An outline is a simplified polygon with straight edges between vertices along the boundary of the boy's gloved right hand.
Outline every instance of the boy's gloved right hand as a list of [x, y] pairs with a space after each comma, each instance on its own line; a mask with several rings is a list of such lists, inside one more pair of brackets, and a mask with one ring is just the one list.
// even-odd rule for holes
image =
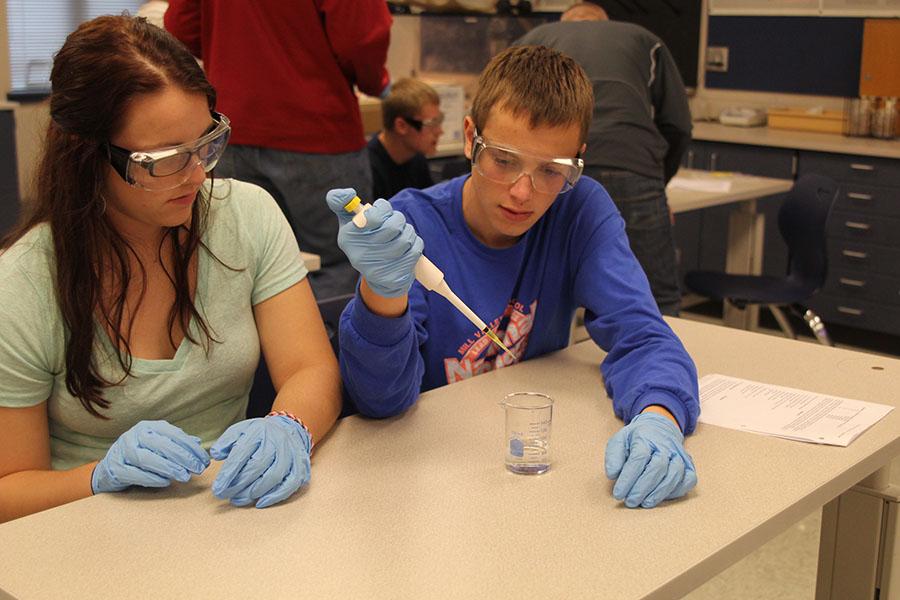
[[187, 434], [179, 428], [165, 421], [140, 421], [118, 438], [109, 449], [106, 455], [94, 468], [91, 484], [93, 493], [121, 491], [132, 485], [147, 487], [166, 487], [174, 480], [181, 482], [189, 481], [191, 474], [201, 474], [210, 463], [210, 457], [201, 447], [199, 438]]
[[356, 194], [354, 189], [331, 189], [325, 196], [329, 206], [339, 219], [338, 244], [353, 266], [364, 278], [374, 292], [385, 297], [398, 297], [407, 293], [415, 277], [415, 266], [422, 254], [424, 243], [402, 214], [393, 210], [388, 200], [379, 199], [365, 212], [366, 224], [361, 229], [352, 221], [353, 215], [343, 208]]
[[696, 469], [690, 456], [684, 448], [684, 436], [676, 424], [664, 416], [648, 411], [636, 416], [609, 440], [606, 448], [605, 469], [608, 478], [617, 480], [613, 490], [614, 498], [623, 501], [628, 508], [642, 507], [651, 509], [664, 500], [679, 498], [696, 486], [697, 480]]

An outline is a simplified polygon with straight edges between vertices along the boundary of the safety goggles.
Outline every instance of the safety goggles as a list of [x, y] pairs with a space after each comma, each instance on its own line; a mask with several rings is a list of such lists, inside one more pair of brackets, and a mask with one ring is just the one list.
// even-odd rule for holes
[[536, 192], [555, 195], [569, 191], [573, 188], [583, 171], [584, 163], [581, 158], [549, 158], [526, 153], [512, 148], [490, 143], [476, 132], [473, 142], [472, 165], [485, 178], [498, 183], [510, 185], [516, 182], [524, 175], [528, 175]]
[[109, 161], [113, 168], [129, 185], [151, 191], [162, 191], [174, 189], [182, 185], [191, 177], [194, 168], [198, 165], [207, 173], [215, 167], [227, 144], [231, 131], [229, 119], [220, 113], [212, 112], [213, 123], [208, 131], [195, 141], [173, 147], [150, 151], [133, 151], [107, 143]]
[[443, 124], [445, 117], [444, 113], [439, 113], [438, 115], [430, 119], [425, 120], [421, 120], [410, 117], [403, 117], [401, 118], [418, 131], [420, 131], [424, 128], [438, 128]]

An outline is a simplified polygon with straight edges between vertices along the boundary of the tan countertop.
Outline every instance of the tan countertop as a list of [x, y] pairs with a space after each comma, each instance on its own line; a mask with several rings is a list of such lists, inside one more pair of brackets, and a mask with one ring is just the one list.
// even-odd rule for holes
[[[602, 467], [605, 442], [621, 426], [605, 393], [598, 365], [604, 353], [590, 341], [553, 354], [430, 391], [407, 414], [391, 419], [344, 418], [314, 454], [311, 484], [287, 502], [264, 510], [235, 508], [214, 498], [209, 489], [215, 469], [173, 488], [99, 495], [0, 525], [0, 598], [221, 598], [225, 597], [386, 599], [425, 598], [603, 598], [655, 600], [680, 597], [888, 462], [900, 451], [900, 411], [895, 410], [845, 448], [800, 443], [701, 424], [686, 443], [697, 464], [700, 482], [684, 501], [669, 502], [653, 510], [629, 510], [614, 500]], [[678, 319], [669, 319], [703, 374], [717, 373], [899, 406], [900, 361]], [[503, 468], [503, 412], [497, 402], [512, 390], [544, 391], [555, 399], [552, 440], [553, 466], [547, 474], [533, 477], [512, 475]]]
[[900, 140], [884, 140], [872, 138], [852, 137], [835, 134], [789, 130], [773, 129], [766, 127], [739, 127], [722, 125], [718, 123], [697, 121], [693, 123], [693, 140], [699, 140], [795, 149], [866, 156], [900, 159]]
[[[693, 123], [693, 140], [710, 141], [763, 146], [877, 157], [900, 159], [900, 139], [886, 140], [814, 132], [774, 129], [766, 127], [744, 127], [726, 126], [718, 123], [697, 121]], [[463, 145], [457, 147], [448, 147], [438, 151], [434, 157], [463, 155]]]

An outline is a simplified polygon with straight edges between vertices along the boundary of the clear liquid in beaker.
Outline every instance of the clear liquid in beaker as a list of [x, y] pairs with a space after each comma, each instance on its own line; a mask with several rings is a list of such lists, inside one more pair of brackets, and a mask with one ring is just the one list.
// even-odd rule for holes
[[506, 411], [506, 436], [505, 463], [508, 470], [520, 474], [538, 474], [546, 472], [550, 466], [550, 440], [553, 400], [544, 394], [526, 392], [509, 394], [502, 403]]

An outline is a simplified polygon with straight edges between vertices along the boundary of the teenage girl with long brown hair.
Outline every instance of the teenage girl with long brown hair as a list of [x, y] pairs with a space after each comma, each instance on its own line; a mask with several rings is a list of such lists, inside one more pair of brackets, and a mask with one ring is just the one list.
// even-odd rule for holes
[[[113, 15], [86, 22], [70, 35], [55, 58], [51, 78], [50, 121], [30, 212], [0, 244], [0, 510], [0, 522], [92, 495], [137, 486], [164, 487], [203, 471], [213, 458], [224, 461], [212, 488], [215, 495], [238, 505], [268, 506], [288, 497], [309, 479], [309, 449], [331, 429], [340, 410], [340, 376], [291, 230], [273, 199], [260, 188], [242, 182], [213, 180], [211, 173], [226, 144], [230, 128], [227, 117], [215, 112], [215, 92], [192, 56], [178, 40], [142, 19]], [[245, 421], [244, 412], [261, 348], [278, 392], [271, 415]]]

